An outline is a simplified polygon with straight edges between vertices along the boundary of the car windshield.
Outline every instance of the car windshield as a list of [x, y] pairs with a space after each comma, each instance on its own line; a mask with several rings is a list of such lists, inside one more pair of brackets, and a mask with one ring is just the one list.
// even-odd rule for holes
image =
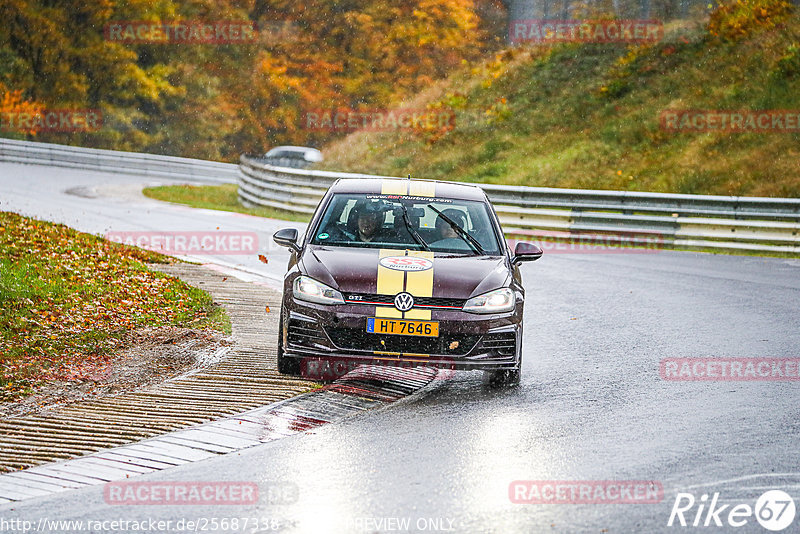
[[317, 245], [374, 248], [389, 248], [423, 250], [445, 253], [481, 255], [500, 255], [501, 249], [486, 203], [468, 200], [387, 195], [349, 194], [334, 194], [313, 234], [311, 243]]

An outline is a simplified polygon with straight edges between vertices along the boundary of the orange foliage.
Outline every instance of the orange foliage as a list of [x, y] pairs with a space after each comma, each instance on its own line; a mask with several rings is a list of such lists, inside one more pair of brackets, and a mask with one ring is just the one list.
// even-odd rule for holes
[[43, 106], [34, 102], [23, 100], [22, 94], [21, 90], [8, 91], [4, 85], [0, 83], [0, 132], [12, 129], [14, 132], [34, 135], [37, 133], [35, 129], [25, 130], [13, 129], [13, 125], [16, 121], [15, 120], [9, 121], [8, 116], [16, 117], [22, 114], [34, 115], [43, 112]]
[[722, 4], [711, 14], [708, 25], [708, 31], [712, 36], [731, 41], [735, 41], [746, 37], [760, 30], [769, 29], [774, 27], [785, 19], [793, 10], [793, 5], [785, 0], [733, 0]]

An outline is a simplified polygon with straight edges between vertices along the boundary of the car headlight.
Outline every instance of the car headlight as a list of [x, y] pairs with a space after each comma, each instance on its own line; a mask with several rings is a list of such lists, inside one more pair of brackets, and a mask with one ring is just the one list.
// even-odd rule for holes
[[331, 305], [336, 304], [344, 304], [344, 300], [340, 292], [307, 276], [301, 276], [295, 279], [293, 286], [293, 294], [295, 298], [306, 301], [321, 304]]
[[482, 314], [499, 313], [511, 311], [515, 308], [515, 293], [509, 288], [502, 288], [469, 299], [464, 305], [462, 310], [466, 312]]

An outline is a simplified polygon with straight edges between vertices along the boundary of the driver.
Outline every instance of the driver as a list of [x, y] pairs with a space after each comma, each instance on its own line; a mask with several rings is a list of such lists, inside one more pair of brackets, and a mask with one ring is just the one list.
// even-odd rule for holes
[[386, 211], [382, 202], [378, 201], [359, 200], [353, 208], [356, 215], [355, 241], [360, 242], [365, 242], [382, 241], [384, 236], [383, 227]]

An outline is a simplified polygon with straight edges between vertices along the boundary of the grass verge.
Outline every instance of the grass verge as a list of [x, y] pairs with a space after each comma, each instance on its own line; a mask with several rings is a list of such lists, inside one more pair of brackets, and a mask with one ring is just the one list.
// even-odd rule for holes
[[125, 345], [127, 336], [136, 328], [166, 326], [209, 328], [230, 332], [230, 323], [223, 309], [214, 305], [210, 295], [177, 279], [148, 269], [145, 263], [167, 263], [173, 260], [159, 254], [121, 245], [59, 225], [40, 221], [8, 212], [0, 212], [0, 401], [11, 401], [27, 395], [51, 380], [91, 380], [107, 370], [114, 352]]

